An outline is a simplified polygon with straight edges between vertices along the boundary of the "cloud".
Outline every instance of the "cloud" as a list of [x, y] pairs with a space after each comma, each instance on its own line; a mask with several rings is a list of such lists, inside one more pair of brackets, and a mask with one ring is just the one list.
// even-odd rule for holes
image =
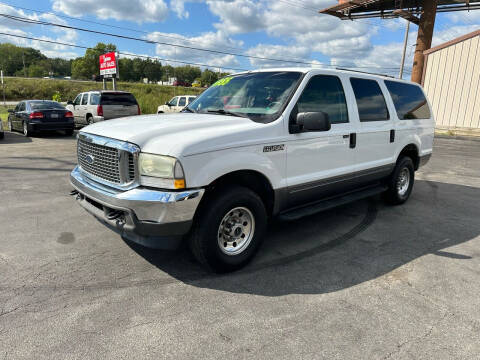
[[[240, 41], [234, 40], [229, 37], [223, 32], [219, 31], [215, 32], [208, 32], [199, 36], [189, 37], [177, 34], [157, 32], [150, 33], [146, 38], [149, 40], [164, 42], [185, 46], [189, 46], [206, 49], [214, 49], [227, 52], [233, 47], [239, 48], [244, 44]], [[235, 56], [190, 49], [158, 44], [156, 47], [156, 54], [160, 57], [169, 59], [182, 61], [208, 64], [214, 67], [230, 67], [239, 68], [239, 61]], [[177, 63], [172, 65], [182, 65]], [[237, 48], [237, 52], [240, 52]]]
[[253, 32], [262, 29], [265, 20], [264, 15], [264, 5], [260, 2], [255, 2], [251, 0], [207, 0], [207, 3], [211, 12], [220, 18], [221, 22], [214, 24], [216, 28], [230, 34]]
[[170, 0], [170, 7], [172, 11], [176, 13], [178, 18], [182, 19], [186, 19], [189, 18], [189, 12], [187, 11], [185, 11], [185, 1], [183, 0]]
[[168, 10], [166, 3], [162, 0], [104, 0], [100, 1], [96, 0], [53, 0], [52, 6], [55, 11], [64, 13], [70, 16], [81, 17], [88, 14], [92, 14], [101, 19], [127, 20], [139, 23], [148, 22], [158, 22], [163, 21], [167, 18]]

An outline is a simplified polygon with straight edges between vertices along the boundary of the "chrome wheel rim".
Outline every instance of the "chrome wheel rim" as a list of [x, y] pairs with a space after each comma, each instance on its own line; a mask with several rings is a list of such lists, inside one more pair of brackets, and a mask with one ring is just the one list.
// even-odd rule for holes
[[233, 255], [238, 255], [247, 249], [253, 237], [255, 229], [255, 221], [253, 215], [250, 210], [244, 207], [236, 207], [228, 212], [223, 218], [219, 226], [217, 233], [218, 245], [220, 249], [224, 254], [232, 256]]
[[28, 134], [28, 128], [26, 123], [24, 121], [23, 126], [23, 132], [26, 137]]
[[396, 183], [397, 191], [400, 196], [404, 196], [407, 192], [409, 187], [410, 181], [410, 171], [409, 169], [405, 167], [400, 172]]

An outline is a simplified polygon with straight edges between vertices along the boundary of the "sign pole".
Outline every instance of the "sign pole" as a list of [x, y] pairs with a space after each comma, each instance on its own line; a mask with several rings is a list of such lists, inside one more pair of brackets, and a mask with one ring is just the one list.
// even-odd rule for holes
[[4, 106], [6, 106], [5, 95], [5, 86], [4, 81], [3, 70], [1, 70], [1, 81], [3, 92], [3, 100]]

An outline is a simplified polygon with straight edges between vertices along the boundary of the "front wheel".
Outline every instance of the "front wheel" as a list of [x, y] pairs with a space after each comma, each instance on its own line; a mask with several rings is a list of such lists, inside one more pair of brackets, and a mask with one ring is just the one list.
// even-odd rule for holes
[[253, 258], [261, 243], [266, 231], [267, 223], [267, 215], [265, 207], [260, 197], [248, 188], [238, 186], [226, 187], [217, 195], [207, 200], [198, 210], [198, 216], [196, 216], [189, 240], [191, 250], [196, 259], [203, 265], [212, 270], [219, 273], [234, 271], [244, 266]]
[[401, 157], [398, 161], [388, 183], [389, 188], [385, 193], [385, 198], [388, 203], [395, 205], [401, 204], [407, 201], [411, 193], [413, 187], [414, 181], [414, 167], [412, 159], [409, 157]]

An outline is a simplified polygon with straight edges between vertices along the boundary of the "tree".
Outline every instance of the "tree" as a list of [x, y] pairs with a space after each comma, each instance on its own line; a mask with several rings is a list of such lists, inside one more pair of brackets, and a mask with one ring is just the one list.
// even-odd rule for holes
[[48, 71], [46, 71], [44, 67], [40, 65], [36, 64], [33, 64], [28, 67], [27, 72], [28, 77], [43, 77], [48, 75]]
[[99, 75], [99, 59], [100, 55], [110, 52], [116, 51], [116, 46], [113, 44], [96, 43], [98, 44], [93, 48], [87, 49], [84, 56], [77, 58], [72, 62], [72, 66], [71, 70], [73, 78], [80, 79], [90, 79], [94, 75]]
[[202, 74], [201, 77], [201, 85], [204, 86], [209, 86], [211, 85], [218, 80], [218, 74], [208, 69], [205, 69]]

